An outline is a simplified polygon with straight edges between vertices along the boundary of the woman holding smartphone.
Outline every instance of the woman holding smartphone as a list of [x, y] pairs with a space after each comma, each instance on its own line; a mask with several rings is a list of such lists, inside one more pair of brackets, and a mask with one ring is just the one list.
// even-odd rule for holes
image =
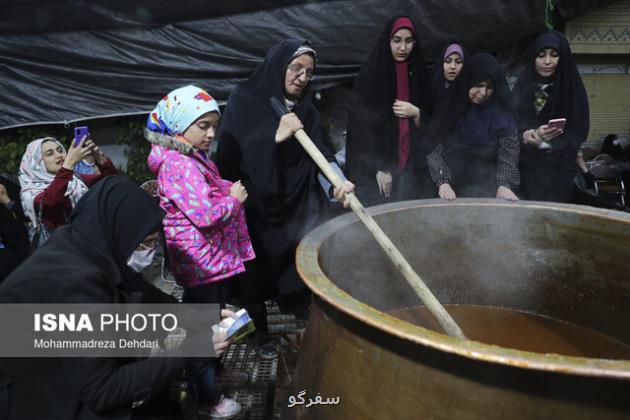
[[569, 202], [572, 195], [575, 172], [575, 161], [579, 147], [587, 138], [589, 127], [589, 107], [586, 92], [566, 39], [560, 32], [554, 31], [540, 34], [535, 39], [527, 54], [528, 62], [513, 91], [512, 98], [512, 105], [517, 115], [521, 145], [520, 171], [523, 197], [532, 200], [560, 202]]
[[[48, 230], [53, 230], [60, 226], [68, 223], [69, 216], [79, 200], [92, 185], [105, 176], [118, 173], [112, 162], [98, 147], [92, 140], [85, 136], [81, 138], [73, 140], [68, 150], [56, 139], [52, 137], [48, 137], [37, 139], [28, 144], [26, 151], [21, 160], [19, 178], [21, 189], [21, 196], [22, 206], [26, 215], [31, 221], [33, 231], [40, 223]], [[100, 175], [79, 175], [73, 170], [77, 164], [89, 156], [93, 157], [100, 170]]]

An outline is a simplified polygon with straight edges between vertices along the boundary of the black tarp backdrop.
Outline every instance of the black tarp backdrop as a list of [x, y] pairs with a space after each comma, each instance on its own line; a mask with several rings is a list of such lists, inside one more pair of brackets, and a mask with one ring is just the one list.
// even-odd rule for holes
[[[237, 83], [245, 79], [262, 60], [268, 48], [284, 38], [295, 37], [308, 38], [319, 52], [316, 89], [350, 82], [366, 58], [384, 23], [390, 16], [401, 13], [410, 15], [415, 20], [426, 57], [434, 57], [444, 42], [454, 38], [464, 40], [470, 51], [496, 51], [513, 45], [545, 29], [546, 0], [478, 0], [472, 1], [450, 0], [365, 0], [274, 1], [194, 0], [124, 0], [1, 0], [0, 6], [0, 129], [38, 123], [70, 122], [83, 119], [149, 112], [162, 94], [189, 82], [203, 87], [223, 102]], [[610, 1], [556, 1], [555, 17], [562, 21], [614, 2]]]

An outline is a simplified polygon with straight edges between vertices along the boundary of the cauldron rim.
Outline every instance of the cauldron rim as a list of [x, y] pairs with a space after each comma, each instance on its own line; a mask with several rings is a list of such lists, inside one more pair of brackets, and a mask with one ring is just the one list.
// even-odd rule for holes
[[[337, 217], [315, 228], [302, 239], [296, 251], [296, 263], [298, 272], [305, 283], [315, 295], [344, 313], [370, 326], [403, 339], [449, 353], [476, 360], [527, 369], [531, 369], [577, 375], [630, 379], [630, 361], [622, 360], [614, 360], [546, 354], [510, 349], [471, 340], [462, 340], [406, 322], [359, 301], [335, 285], [325, 274], [318, 263], [319, 250], [322, 243], [340, 229], [351, 224], [360, 222], [355, 213], [348, 213]], [[366, 210], [373, 216], [420, 207], [517, 207], [538, 208], [602, 218], [630, 224], [630, 215], [622, 212], [577, 205], [529, 201], [509, 202], [493, 199], [458, 199], [452, 202], [436, 199], [405, 201], [371, 207]]]

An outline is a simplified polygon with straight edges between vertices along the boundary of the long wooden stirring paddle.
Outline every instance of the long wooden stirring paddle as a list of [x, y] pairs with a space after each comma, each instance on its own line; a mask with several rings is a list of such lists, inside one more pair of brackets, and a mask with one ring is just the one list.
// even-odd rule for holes
[[[467, 339], [461, 329], [406, 260], [400, 252], [368, 212], [354, 193], [346, 194], [352, 209], [376, 240], [409, 284], [449, 336]], [[304, 130], [300, 129], [293, 135], [314, 161], [322, 172], [337, 189], [343, 187], [343, 180], [335, 171]], [[288, 113], [286, 108], [276, 97], [270, 97], [270, 103], [279, 118]]]

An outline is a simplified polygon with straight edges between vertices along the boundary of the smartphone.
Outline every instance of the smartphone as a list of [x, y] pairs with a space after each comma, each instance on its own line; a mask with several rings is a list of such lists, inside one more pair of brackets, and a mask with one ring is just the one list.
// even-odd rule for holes
[[557, 128], [560, 130], [564, 130], [565, 125], [566, 123], [566, 119], [564, 118], [558, 118], [560, 119], [555, 119], [549, 120], [547, 124], [548, 128]]
[[74, 128], [74, 143], [77, 148], [81, 140], [84, 136], [89, 136], [89, 130], [87, 126], [80, 126]]

